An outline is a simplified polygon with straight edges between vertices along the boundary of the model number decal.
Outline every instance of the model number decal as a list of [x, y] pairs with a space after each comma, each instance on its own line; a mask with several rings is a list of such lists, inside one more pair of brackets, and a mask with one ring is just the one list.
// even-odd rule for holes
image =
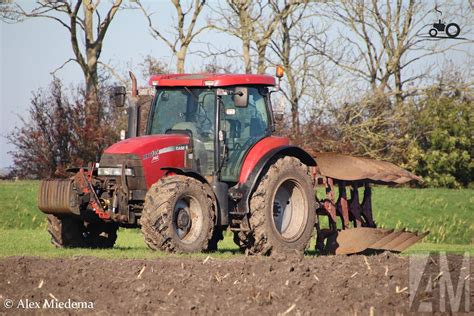
[[180, 151], [187, 150], [188, 146], [187, 144], [183, 144], [181, 145], [171, 146], [163, 148], [158, 150], [158, 149], [146, 154], [143, 156], [143, 160], [145, 160], [153, 157], [154, 159], [152, 160], [159, 160], [154, 158], [157, 157], [161, 154], [162, 154], [174, 151]]

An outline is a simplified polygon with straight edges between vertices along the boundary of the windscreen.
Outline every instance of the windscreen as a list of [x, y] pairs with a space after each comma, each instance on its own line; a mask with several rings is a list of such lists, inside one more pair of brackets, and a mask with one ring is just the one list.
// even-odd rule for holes
[[215, 124], [215, 116], [216, 104], [215, 93], [212, 89], [192, 88], [159, 88], [153, 106], [149, 127], [149, 134], [170, 134], [181, 131], [186, 131], [192, 133], [195, 155], [194, 160], [196, 164], [196, 168], [202, 175], [210, 175], [214, 169], [214, 146]]

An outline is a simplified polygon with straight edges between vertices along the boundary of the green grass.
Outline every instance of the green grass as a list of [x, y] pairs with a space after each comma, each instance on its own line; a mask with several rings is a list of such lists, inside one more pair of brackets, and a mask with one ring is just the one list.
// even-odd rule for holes
[[[474, 190], [420, 189], [376, 187], [373, 192], [374, 216], [379, 226], [424, 231], [429, 230], [430, 234], [424, 241], [411, 247], [406, 254], [430, 251], [467, 252], [474, 255], [472, 243], [474, 234]], [[56, 249], [49, 243], [49, 236], [46, 231], [45, 216], [36, 208], [36, 199], [39, 181], [0, 181], [0, 256], [27, 255], [34, 255], [50, 257], [84, 255], [108, 258], [152, 258], [170, 255], [160, 252], [152, 252], [147, 248], [139, 231], [120, 229], [118, 240], [114, 249], [106, 250], [76, 249]], [[238, 251], [228, 233], [225, 238], [219, 245], [221, 251], [211, 255], [215, 257], [231, 257]], [[193, 256], [206, 258], [207, 254], [198, 254]]]
[[[171, 255], [160, 251], [155, 252], [148, 249], [143, 240], [143, 237], [138, 230], [128, 230], [122, 229], [119, 231], [117, 243], [113, 249], [59, 249], [54, 247], [50, 242], [50, 238], [48, 234], [45, 230], [35, 229], [32, 230], [11, 229], [7, 230], [0, 230], [0, 257], [19, 256], [62, 257], [85, 256], [91, 256], [110, 259], [128, 258], [135, 259], [150, 259], [164, 257], [189, 257], [205, 259], [209, 255], [214, 258], [230, 258], [240, 256], [237, 247], [233, 242], [230, 234], [226, 234], [225, 239], [219, 243], [219, 251], [211, 254], [201, 253], [193, 254]], [[413, 246], [403, 254], [411, 254], [442, 251], [456, 253], [463, 253], [468, 252], [471, 256], [474, 255], [474, 248], [470, 245], [457, 245], [424, 243], [420, 243]], [[314, 250], [314, 239], [310, 248]], [[311, 250], [309, 253], [314, 254]]]
[[[173, 256], [176, 257], [202, 257], [204, 260], [209, 254], [204, 253], [173, 255], [158, 251], [151, 251], [146, 245], [142, 235], [139, 230], [133, 229], [120, 229], [118, 235], [117, 241], [113, 249], [63, 249], [55, 248], [50, 242], [50, 237], [46, 230], [38, 229], [25, 230], [23, 229], [9, 229], [5, 230], [0, 230], [0, 257], [19, 256], [63, 257], [84, 256], [92, 256], [111, 259], [118, 258], [131, 258], [148, 259]], [[227, 258], [239, 255], [237, 247], [229, 236], [219, 243], [220, 251], [210, 254], [214, 258]]]
[[474, 190], [430, 189], [420, 189], [400, 188], [396, 189], [384, 188], [375, 188], [373, 198], [374, 217], [383, 227], [396, 228], [401, 228], [405, 227], [410, 230], [430, 231], [430, 234], [426, 237], [425, 241], [436, 243], [461, 244], [471, 244], [474, 240]]
[[37, 181], [0, 181], [0, 229], [23, 229], [42, 228], [46, 227], [45, 218], [46, 218], [44, 214], [37, 209], [37, 198], [39, 182]]

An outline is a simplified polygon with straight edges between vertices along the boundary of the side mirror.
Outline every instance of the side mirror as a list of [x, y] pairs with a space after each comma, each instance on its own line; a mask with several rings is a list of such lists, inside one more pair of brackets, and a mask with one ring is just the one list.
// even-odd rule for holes
[[284, 114], [284, 113], [279, 111], [277, 112], [273, 112], [273, 114], [275, 121], [281, 122], [282, 120], [283, 122]]
[[123, 86], [116, 86], [112, 88], [112, 91], [110, 97], [112, 101], [116, 107], [122, 107], [125, 105], [126, 93], [126, 88]]
[[248, 101], [249, 97], [248, 92], [248, 88], [246, 87], [236, 87], [233, 94], [233, 100], [236, 107], [244, 108], [248, 106]]

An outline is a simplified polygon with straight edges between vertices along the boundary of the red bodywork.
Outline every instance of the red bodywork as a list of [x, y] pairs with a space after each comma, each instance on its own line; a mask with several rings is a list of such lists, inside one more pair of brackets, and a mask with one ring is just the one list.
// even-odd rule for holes
[[[160, 168], [167, 167], [186, 168], [185, 163], [185, 156], [186, 152], [184, 149], [168, 151], [164, 153], [158, 153], [159, 149], [189, 144], [189, 137], [182, 135], [151, 135], [127, 139], [113, 145], [104, 151], [108, 154], [133, 154], [139, 156], [142, 160], [142, 165], [148, 189], [166, 173]], [[265, 75], [243, 74], [167, 74], [165, 75], [156, 75], [151, 77], [149, 82], [151, 86], [160, 86], [181, 87], [185, 86], [194, 87], [218, 87], [246, 85], [252, 85], [275, 86], [276, 82], [273, 76]], [[263, 139], [253, 146], [246, 156], [242, 166], [239, 180], [240, 184], [245, 182], [256, 165], [263, 156], [274, 148], [282, 146], [289, 145], [289, 140], [286, 138], [270, 136]], [[155, 151], [156, 155], [152, 155]]]
[[239, 183], [241, 184], [245, 183], [255, 166], [264, 155], [269, 152], [275, 148], [283, 146], [289, 145], [289, 139], [284, 137], [269, 136], [263, 139], [254, 145], [246, 156], [240, 173]]
[[[161, 178], [166, 171], [160, 169], [163, 167], [170, 167], [185, 168], [185, 157], [186, 151], [184, 148], [174, 149], [171, 147], [189, 144], [189, 136], [169, 134], [165, 135], [150, 135], [126, 139], [111, 146], [104, 151], [108, 154], [133, 154], [139, 156], [142, 160], [142, 164], [147, 188], [149, 188]], [[171, 148], [170, 151], [159, 153], [159, 149]]]
[[206, 87], [210, 86], [214, 87], [218, 87], [244, 85], [256, 85], [275, 86], [276, 82], [273, 76], [266, 75], [244, 74], [168, 74], [166, 75], [155, 75], [150, 78], [149, 83], [152, 86], [173, 86]]

